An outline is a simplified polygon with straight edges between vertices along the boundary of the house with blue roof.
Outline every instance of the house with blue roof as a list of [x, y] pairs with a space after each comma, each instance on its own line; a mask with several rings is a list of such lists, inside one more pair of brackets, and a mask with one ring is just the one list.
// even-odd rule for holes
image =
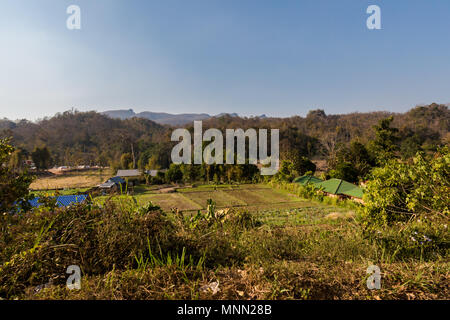
[[122, 178], [118, 176], [116, 176], [109, 179], [104, 183], [99, 185], [99, 189], [108, 190], [108, 191], [117, 190], [124, 190], [126, 185], [126, 181]]
[[[62, 207], [66, 207], [77, 204], [84, 203], [86, 200], [88, 196], [84, 194], [80, 194], [82, 195], [64, 195], [56, 197], [56, 205], [61, 208]], [[43, 204], [39, 202], [40, 197], [37, 197], [29, 201], [30, 205], [34, 208], [38, 208]]]

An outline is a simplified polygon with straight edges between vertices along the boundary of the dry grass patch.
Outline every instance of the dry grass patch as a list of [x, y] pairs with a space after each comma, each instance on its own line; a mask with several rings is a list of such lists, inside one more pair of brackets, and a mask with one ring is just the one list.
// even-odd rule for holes
[[206, 208], [206, 203], [208, 199], [212, 199], [216, 203], [217, 207], [226, 207], [241, 206], [245, 206], [246, 202], [236, 198], [229, 194], [221, 190], [215, 190], [217, 191], [195, 192], [189, 193], [185, 192], [184, 195], [203, 207]]
[[47, 190], [62, 189], [66, 188], [70, 189], [75, 188], [84, 188], [93, 187], [104, 182], [109, 178], [113, 176], [112, 170], [108, 169], [99, 170], [97, 169], [91, 169], [93, 170], [74, 171], [66, 172], [60, 175], [55, 175], [47, 177], [41, 177], [35, 180], [30, 186], [30, 190]]
[[164, 211], [170, 212], [172, 208], [176, 208], [183, 211], [198, 210], [202, 209], [202, 206], [193, 201], [187, 197], [183, 194], [173, 193], [169, 193], [165, 194], [151, 194], [141, 197], [137, 197], [139, 204], [144, 204], [150, 201], [160, 206]]

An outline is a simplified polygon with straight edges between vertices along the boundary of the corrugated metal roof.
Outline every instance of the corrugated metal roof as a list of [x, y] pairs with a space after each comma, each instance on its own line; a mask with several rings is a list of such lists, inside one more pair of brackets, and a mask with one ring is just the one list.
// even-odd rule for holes
[[116, 185], [117, 184], [112, 181], [109, 181], [108, 179], [108, 181], [100, 185], [99, 184], [99, 188], [110, 188]]
[[60, 196], [57, 198], [57, 202], [58, 206], [63, 207], [70, 206], [68, 205], [80, 203], [84, 202], [87, 198], [87, 195], [66, 195], [64, 196]]
[[33, 207], [37, 207], [41, 205], [38, 201], [39, 199], [40, 198], [35, 198], [31, 200], [29, 200], [30, 205]]
[[364, 194], [363, 189], [357, 186], [356, 187], [345, 191], [343, 194], [353, 197], [357, 198], [362, 199]]
[[147, 170], [146, 173], [153, 177], [157, 176], [158, 170]]
[[305, 175], [300, 177], [299, 177], [293, 180], [294, 183], [298, 183], [302, 185], [306, 185], [312, 183], [319, 183], [324, 181], [316, 177], [309, 175]]
[[[56, 199], [56, 203], [58, 207], [66, 207], [70, 205], [84, 202], [87, 198], [87, 195], [82, 194], [84, 195], [68, 195], [58, 196]], [[36, 208], [42, 205], [43, 204], [39, 202], [39, 198], [38, 197], [29, 201], [29, 202], [31, 206]]]
[[342, 180], [338, 179], [330, 179], [328, 180], [316, 183], [315, 184], [318, 188], [322, 188], [324, 192], [330, 193], [333, 194], [337, 194], [337, 191]]
[[122, 177], [138, 177], [142, 175], [141, 171], [136, 169], [131, 169], [133, 170], [118, 170], [117, 175], [117, 176]]
[[118, 176], [114, 177], [113, 177], [108, 180], [108, 182], [112, 182], [116, 184], [125, 184], [126, 182], [125, 180]]
[[314, 184], [319, 188], [323, 188], [323, 191], [329, 193], [338, 195], [339, 194], [345, 195], [358, 198], [363, 198], [363, 190], [357, 186], [341, 179], [330, 179], [325, 181]]

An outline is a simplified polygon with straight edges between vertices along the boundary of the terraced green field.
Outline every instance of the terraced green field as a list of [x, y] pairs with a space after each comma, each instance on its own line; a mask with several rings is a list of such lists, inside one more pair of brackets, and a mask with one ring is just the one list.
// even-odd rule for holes
[[[272, 209], [289, 209], [307, 207], [309, 202], [280, 190], [275, 190], [265, 185], [233, 185], [217, 186], [203, 185], [205, 186], [180, 188], [173, 192], [162, 193], [153, 187], [148, 187], [140, 186], [136, 188], [133, 195], [138, 203], [138, 204], [143, 205], [151, 201], [152, 202], [159, 205], [164, 211], [170, 211], [175, 208], [182, 211], [194, 211], [206, 209], [206, 204], [208, 199], [212, 199], [218, 208], [228, 208], [233, 207], [237, 208], [250, 209], [253, 211], [262, 211]], [[99, 197], [98, 200], [103, 201], [107, 197]], [[115, 196], [115, 198], [120, 198], [125, 196]]]

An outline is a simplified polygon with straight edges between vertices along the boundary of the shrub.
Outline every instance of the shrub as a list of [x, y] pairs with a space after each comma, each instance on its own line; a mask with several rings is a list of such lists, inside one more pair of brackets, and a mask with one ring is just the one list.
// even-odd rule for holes
[[135, 257], [148, 252], [149, 245], [154, 252], [161, 251], [175, 251], [179, 249], [174, 234], [173, 225], [159, 208], [151, 205], [134, 211], [132, 206], [108, 202], [102, 207], [87, 204], [74, 206], [63, 209], [42, 209], [11, 217], [8, 222], [2, 219], [3, 228], [7, 233], [2, 238], [0, 260], [0, 296], [9, 296], [17, 294], [27, 286], [38, 285], [49, 281], [58, 282], [65, 276], [65, 269], [70, 265], [79, 265], [84, 274], [102, 274], [114, 268], [123, 269], [131, 267], [135, 264]]
[[364, 197], [365, 205], [361, 211], [361, 218], [366, 227], [376, 227], [384, 225], [389, 225], [397, 221], [405, 222], [419, 218], [432, 221], [438, 223], [442, 220], [447, 220], [450, 212], [450, 191], [450, 156], [447, 146], [432, 156], [418, 153], [411, 163], [406, 163], [394, 159], [387, 162], [385, 166], [374, 169], [366, 188]]
[[450, 156], [447, 147], [432, 155], [426, 155], [419, 152], [410, 164], [393, 159], [387, 162], [383, 167], [374, 169], [366, 189], [364, 198], [365, 206], [360, 209], [359, 219], [364, 227], [366, 236], [378, 245], [380, 249], [395, 258], [403, 259], [408, 258], [428, 259], [447, 254], [450, 247], [450, 240], [447, 228], [449, 209], [450, 172], [449, 168]]
[[427, 260], [437, 260], [448, 255], [450, 247], [450, 238], [446, 224], [429, 224], [425, 223], [419, 219], [419, 220], [402, 227], [396, 226], [386, 228], [376, 232], [370, 233], [368, 237], [371, 242], [376, 244], [383, 256], [383, 260], [390, 262], [400, 260], [414, 259]]
[[332, 178], [340, 179], [345, 180], [351, 182], [358, 182], [358, 172], [355, 167], [352, 163], [344, 162], [343, 163], [339, 163], [337, 164], [335, 169], [328, 172], [329, 177]]
[[[28, 189], [33, 179], [27, 172], [18, 172], [9, 167], [11, 156], [15, 149], [10, 145], [8, 139], [0, 139], [0, 215], [6, 212], [15, 211], [18, 209], [16, 204], [20, 204], [22, 209], [28, 209], [29, 192]], [[5, 232], [1, 228], [0, 231]]]

